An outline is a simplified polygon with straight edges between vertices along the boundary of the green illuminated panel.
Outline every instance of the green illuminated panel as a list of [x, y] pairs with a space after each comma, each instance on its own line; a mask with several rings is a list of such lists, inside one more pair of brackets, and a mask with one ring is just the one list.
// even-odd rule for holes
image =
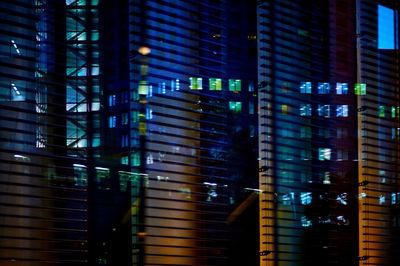
[[209, 89], [215, 91], [221, 91], [222, 89], [222, 83], [221, 79], [217, 78], [210, 78], [209, 81]]

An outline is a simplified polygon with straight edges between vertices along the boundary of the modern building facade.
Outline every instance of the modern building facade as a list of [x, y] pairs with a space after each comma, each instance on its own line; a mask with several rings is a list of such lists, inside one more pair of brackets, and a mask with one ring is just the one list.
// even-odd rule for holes
[[399, 259], [395, 252], [398, 242], [397, 207], [398, 173], [398, 66], [398, 3], [382, 1], [262, 1], [258, 5], [259, 69], [259, 95], [260, 113], [259, 117], [260, 185], [262, 192], [260, 199], [260, 265], [395, 265]]

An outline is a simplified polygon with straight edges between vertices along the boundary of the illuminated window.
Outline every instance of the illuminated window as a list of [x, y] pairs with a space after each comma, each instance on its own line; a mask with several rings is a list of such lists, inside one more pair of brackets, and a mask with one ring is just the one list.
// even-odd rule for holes
[[288, 113], [288, 105], [284, 104], [282, 105], [281, 106], [281, 110], [282, 114], [287, 115]]
[[129, 163], [129, 157], [127, 156], [122, 156], [120, 159], [121, 164], [126, 165], [130, 164]]
[[239, 102], [230, 101], [229, 103], [229, 107], [230, 111], [234, 112], [235, 113], [240, 113], [242, 110], [242, 104], [243, 103]]
[[300, 85], [300, 93], [307, 94], [311, 94], [312, 88], [312, 83], [310, 82], [301, 82]]
[[139, 81], [139, 85], [138, 92], [140, 95], [147, 95], [148, 93], [148, 82], [144, 80], [140, 80], [142, 81]]
[[336, 94], [348, 94], [348, 84], [346, 83], [338, 83], [340, 82], [336, 83]]
[[356, 83], [355, 86], [355, 94], [358, 95], [366, 95], [366, 84], [364, 83]]
[[326, 118], [330, 117], [330, 105], [318, 105], [318, 115], [322, 117], [326, 117]]
[[109, 120], [108, 122], [109, 128], [115, 128], [116, 126], [116, 117], [114, 114], [113, 116], [109, 116]]
[[21, 86], [15, 82], [14, 84], [12, 81], [11, 86], [10, 92], [11, 96], [11, 101], [25, 101], [25, 93], [21, 88]]
[[300, 195], [301, 204], [304, 205], [310, 205], [312, 201], [312, 193], [310, 192], [301, 192]]
[[210, 78], [209, 81], [209, 89], [213, 91], [221, 91], [222, 89], [222, 80], [218, 78]]
[[134, 123], [139, 122], [139, 111], [132, 111], [132, 122]]
[[255, 110], [255, 106], [253, 101], [249, 101], [249, 114], [252, 114], [250, 115], [254, 114]]
[[300, 137], [303, 138], [310, 139], [311, 137], [311, 127], [301, 127], [300, 130]]
[[397, 36], [396, 32], [395, 21], [398, 17], [397, 12], [390, 8], [378, 4], [378, 49], [397, 49], [398, 47]]
[[348, 117], [348, 105], [338, 105], [336, 108], [336, 116], [339, 117]]
[[151, 108], [146, 108], [146, 119], [149, 120], [153, 119], [153, 112]]
[[301, 104], [300, 107], [300, 116], [311, 116], [312, 109], [311, 104]]
[[195, 77], [191, 77], [189, 78], [190, 80], [190, 89], [193, 90], [201, 90], [203, 89], [202, 82], [202, 78]]
[[134, 166], [140, 166], [141, 162], [140, 164], [140, 153], [138, 152], [132, 152], [130, 156], [131, 158], [130, 157], [131, 161], [131, 165]]
[[229, 79], [229, 91], [236, 92], [240, 92], [241, 90], [241, 80], [239, 79]]
[[338, 149], [337, 152], [337, 160], [339, 161], [348, 160], [348, 151], [340, 149]]
[[380, 118], [384, 118], [385, 116], [385, 106], [379, 106], [378, 109], [378, 115]]
[[250, 92], [254, 92], [254, 82], [253, 81], [249, 81], [248, 86], [248, 91]]
[[113, 95], [109, 95], [108, 98], [108, 106], [109, 106], [111, 107], [116, 105], [116, 96], [114, 93]]
[[318, 94], [329, 94], [330, 90], [330, 84], [326, 82], [319, 82], [318, 85]]
[[320, 161], [329, 160], [331, 159], [331, 149], [329, 148], [319, 148], [318, 151], [318, 158]]
[[391, 117], [394, 118], [396, 117], [396, 107], [392, 106], [391, 109]]

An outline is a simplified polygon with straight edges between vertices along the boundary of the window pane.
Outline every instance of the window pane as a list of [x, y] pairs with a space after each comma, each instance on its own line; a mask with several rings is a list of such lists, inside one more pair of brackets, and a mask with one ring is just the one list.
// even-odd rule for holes
[[394, 14], [394, 10], [383, 6], [382, 5], [378, 5], [378, 48], [381, 49], [395, 49], [395, 37]]

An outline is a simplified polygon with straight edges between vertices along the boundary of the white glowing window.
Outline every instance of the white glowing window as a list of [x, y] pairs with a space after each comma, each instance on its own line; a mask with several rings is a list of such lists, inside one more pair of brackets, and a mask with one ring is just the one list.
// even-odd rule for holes
[[331, 149], [329, 148], [319, 148], [318, 151], [318, 155], [319, 155], [318, 157], [320, 161], [329, 160], [331, 159]]
[[301, 192], [300, 195], [301, 204], [303, 205], [307, 205], [311, 204], [312, 200], [312, 193], [310, 192]]
[[348, 84], [346, 83], [342, 83], [338, 82], [337, 84], [336, 82], [336, 94], [348, 94]]

